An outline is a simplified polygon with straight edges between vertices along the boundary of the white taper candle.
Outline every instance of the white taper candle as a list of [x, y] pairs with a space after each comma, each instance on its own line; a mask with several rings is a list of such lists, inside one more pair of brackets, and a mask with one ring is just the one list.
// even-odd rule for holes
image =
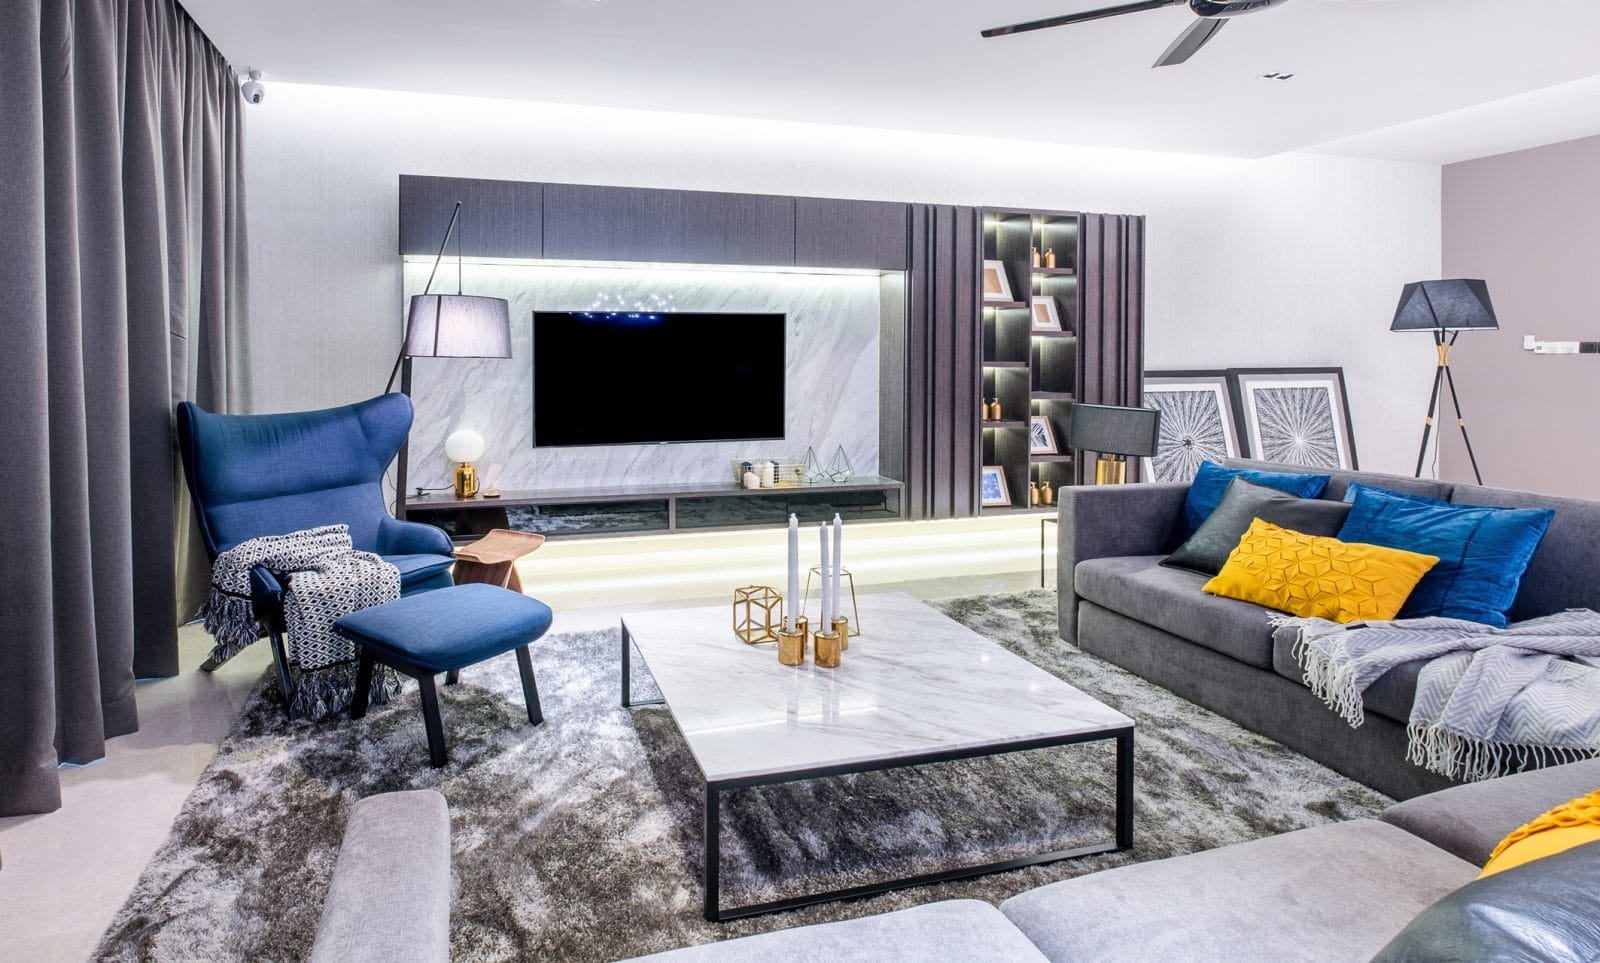
[[836, 513], [833, 520], [833, 553], [831, 597], [833, 604], [832, 618], [837, 618], [841, 612], [840, 600], [842, 561], [842, 521], [840, 515]]
[[787, 558], [786, 591], [784, 600], [785, 622], [785, 632], [793, 633], [796, 629], [798, 590], [799, 539], [798, 519], [794, 513], [789, 516], [789, 525], [787, 535]]
[[827, 632], [830, 615], [829, 536], [828, 526], [824, 523], [819, 525], [820, 550], [819, 559], [819, 570], [821, 586], [821, 607], [819, 631]]

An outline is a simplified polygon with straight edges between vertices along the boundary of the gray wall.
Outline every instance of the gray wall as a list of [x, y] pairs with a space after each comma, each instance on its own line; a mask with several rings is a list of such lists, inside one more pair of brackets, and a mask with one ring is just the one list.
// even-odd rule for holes
[[[1545, 340], [1600, 340], [1600, 315], [1593, 289], [1600, 251], [1600, 192], [1594, 184], [1600, 169], [1600, 136], [1446, 166], [1443, 175], [1443, 264], [1445, 276], [1487, 278], [1502, 326], [1497, 332], [1463, 334], [1452, 362], [1474, 448], [1487, 485], [1600, 498], [1600, 450], [1592, 424], [1600, 401], [1600, 356], [1536, 356], [1521, 349], [1522, 336], [1533, 333]], [[1452, 417], [1440, 420], [1446, 429], [1440, 458], [1443, 478], [1470, 482], [1472, 471]], [[1420, 433], [1423, 398], [1415, 400], [1414, 431]]]
[[398, 176], [402, 173], [1147, 214], [1147, 363], [1153, 368], [1339, 364], [1347, 369], [1362, 467], [1409, 471], [1417, 440], [1410, 424], [1393, 413], [1413, 408], [1429, 386], [1431, 350], [1424, 340], [1392, 338], [1386, 330], [1402, 283], [1439, 271], [1439, 169], [1435, 166], [1295, 153], [1256, 161], [1183, 155], [1073, 148], [1011, 141], [336, 88], [279, 84], [250, 117], [248, 174], [252, 251], [251, 304], [259, 410], [280, 410], [355, 400], [380, 390], [399, 343], [402, 278], [397, 249]]

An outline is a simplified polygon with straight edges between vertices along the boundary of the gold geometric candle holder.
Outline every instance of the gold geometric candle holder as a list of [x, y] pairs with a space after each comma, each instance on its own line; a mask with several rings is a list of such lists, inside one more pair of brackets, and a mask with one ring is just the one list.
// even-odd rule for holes
[[749, 586], [735, 590], [733, 601], [733, 631], [739, 639], [748, 644], [758, 644], [776, 641], [783, 621], [782, 595], [777, 589], [767, 586]]

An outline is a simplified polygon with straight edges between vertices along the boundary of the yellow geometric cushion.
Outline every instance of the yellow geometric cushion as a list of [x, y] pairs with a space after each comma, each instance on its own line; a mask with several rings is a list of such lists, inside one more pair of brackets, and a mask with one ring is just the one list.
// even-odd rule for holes
[[1440, 560], [1434, 556], [1360, 543], [1345, 543], [1334, 538], [1305, 535], [1255, 519], [1216, 577], [1202, 588], [1207, 593], [1246, 601], [1302, 617], [1319, 617], [1342, 623], [1361, 620], [1384, 621], [1394, 619], [1419, 580]]
[[1497, 846], [1481, 874], [1481, 878], [1600, 839], [1600, 790], [1556, 807], [1514, 831]]

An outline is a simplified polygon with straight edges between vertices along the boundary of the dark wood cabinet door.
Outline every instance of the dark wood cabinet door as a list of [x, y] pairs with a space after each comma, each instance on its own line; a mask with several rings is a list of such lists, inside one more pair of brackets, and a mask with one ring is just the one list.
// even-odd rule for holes
[[793, 198], [709, 192], [550, 184], [545, 189], [544, 256], [552, 259], [748, 265], [792, 265], [794, 261], [794, 203]]
[[902, 271], [907, 268], [909, 240], [908, 230], [909, 206], [905, 203], [801, 197], [795, 201], [795, 265], [809, 267], [853, 268]]
[[[544, 184], [523, 182], [402, 175], [399, 180], [399, 254], [436, 256], [446, 231], [456, 201], [462, 202], [462, 213], [457, 228], [463, 255], [481, 257], [542, 258], [542, 201]], [[457, 243], [453, 239], [447, 253], [455, 253]]]

